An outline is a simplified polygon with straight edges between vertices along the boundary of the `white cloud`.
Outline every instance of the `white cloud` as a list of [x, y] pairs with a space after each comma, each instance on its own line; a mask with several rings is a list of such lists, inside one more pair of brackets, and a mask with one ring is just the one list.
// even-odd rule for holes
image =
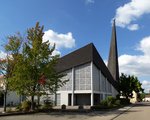
[[85, 0], [86, 5], [87, 4], [92, 4], [96, 2], [93, 0]]
[[142, 80], [142, 85], [145, 86], [150, 86], [150, 81], [148, 81], [144, 80], [143, 82]]
[[143, 38], [140, 42], [138, 46], [137, 50], [141, 51], [144, 54], [140, 55], [131, 55], [125, 54], [120, 56], [119, 59], [120, 72], [122, 72], [128, 74], [133, 74], [139, 76], [149, 76], [150, 74], [150, 36]]
[[137, 24], [131, 24], [133, 25], [129, 25], [127, 28], [132, 31], [138, 30], [139, 29], [139, 25]]
[[54, 50], [52, 54], [52, 56], [59, 55], [61, 55], [61, 52], [57, 50]]
[[144, 90], [147, 94], [148, 93], [150, 92], [150, 81], [144, 80], [142, 82], [142, 88], [146, 89]]
[[116, 25], [121, 27], [123, 28], [127, 27], [130, 30], [136, 30], [140, 27], [136, 24], [133, 24], [133, 22], [134, 22], [138, 19], [143, 15], [146, 14], [150, 14], [150, 0], [130, 0], [132, 1], [124, 5], [119, 7], [120, 8], [117, 8], [115, 17], [116, 21]]
[[75, 47], [75, 39], [73, 37], [71, 32], [65, 33], [67, 34], [58, 33], [52, 30], [47, 30], [49, 31], [45, 31], [45, 33], [43, 37], [43, 42], [47, 41], [48, 40], [53, 46], [55, 42], [56, 48], [54, 55], [55, 54], [57, 53], [60, 54], [60, 49], [65, 48], [71, 48]]
[[7, 54], [5, 52], [1, 51], [0, 52], [0, 59], [2, 59], [6, 58]]
[[150, 56], [150, 36], [143, 38], [140, 42], [140, 44], [138, 48], [140, 50], [145, 54], [148, 56]]

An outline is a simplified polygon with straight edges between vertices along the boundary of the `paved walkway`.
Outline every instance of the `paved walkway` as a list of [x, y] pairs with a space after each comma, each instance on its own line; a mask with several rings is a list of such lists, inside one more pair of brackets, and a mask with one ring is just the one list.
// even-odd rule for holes
[[126, 111], [132, 107], [130, 106], [127, 107], [125, 107], [117, 110], [109, 111], [98, 111], [87, 113], [82, 113], [62, 112], [45, 113], [41, 113], [26, 115], [10, 116], [6, 116], [2, 117], [1, 115], [0, 120], [42, 120], [40, 119], [47, 120], [112, 120], [116, 118], [118, 116], [125, 111]]
[[116, 118], [125, 112], [132, 108], [133, 105], [125, 107], [124, 108], [120, 108], [120, 109], [107, 112], [104, 111], [103, 113], [98, 112], [98, 111], [94, 113], [98, 113], [99, 114], [94, 114], [93, 117], [88, 119], [89, 120], [115, 120], [115, 118]]
[[127, 111], [123, 114], [122, 114], [115, 119], [113, 120], [150, 120], [150, 103], [146, 102], [148, 103], [139, 103], [137, 104], [133, 107]]
[[[11, 110], [15, 110], [15, 107], [7, 107], [6, 109], [10, 109], [11, 108]], [[1, 114], [4, 110], [4, 108], [2, 107], [0, 107], [0, 112]]]

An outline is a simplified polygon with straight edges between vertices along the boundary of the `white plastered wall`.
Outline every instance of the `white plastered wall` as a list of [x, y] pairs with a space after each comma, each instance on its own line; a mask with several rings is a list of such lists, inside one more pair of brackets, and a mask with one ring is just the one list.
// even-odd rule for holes
[[11, 106], [11, 104], [16, 105], [20, 103], [20, 96], [16, 94], [18, 93], [14, 92], [10, 91], [11, 92], [8, 92], [6, 101], [6, 105], [10, 104]]
[[117, 94], [118, 96], [118, 92], [111, 84], [112, 90], [112, 96], [115, 97], [116, 97]]
[[60, 105], [64, 105], [62, 104], [67, 105], [68, 105], [68, 92], [61, 92], [60, 97]]

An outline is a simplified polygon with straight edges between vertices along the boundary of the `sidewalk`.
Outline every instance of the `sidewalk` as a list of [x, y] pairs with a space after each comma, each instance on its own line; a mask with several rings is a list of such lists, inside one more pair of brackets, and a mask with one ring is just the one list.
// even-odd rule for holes
[[128, 106], [118, 109], [107, 112], [108, 111], [97, 111], [93, 112], [93, 117], [88, 119], [89, 120], [113, 120], [119, 116], [133, 107], [135, 105], [132, 105]]
[[[2, 107], [0, 107], [0, 116], [4, 110], [4, 108]], [[5, 108], [7, 109], [11, 108], [13, 110], [16, 108], [14, 107], [9, 107]]]

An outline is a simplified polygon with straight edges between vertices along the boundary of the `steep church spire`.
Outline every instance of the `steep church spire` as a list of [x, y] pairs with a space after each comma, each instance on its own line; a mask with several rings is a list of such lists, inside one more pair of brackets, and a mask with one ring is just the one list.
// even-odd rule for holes
[[118, 57], [117, 42], [116, 31], [115, 20], [113, 21], [112, 32], [111, 41], [109, 55], [108, 64], [108, 68], [114, 79], [114, 80], [119, 81], [119, 70], [118, 61]]

